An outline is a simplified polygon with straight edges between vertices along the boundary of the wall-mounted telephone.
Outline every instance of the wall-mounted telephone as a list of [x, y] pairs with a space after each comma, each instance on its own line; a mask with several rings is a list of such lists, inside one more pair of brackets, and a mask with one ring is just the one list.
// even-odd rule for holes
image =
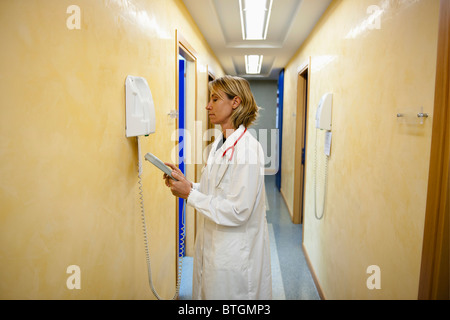
[[[151, 267], [147, 229], [145, 218], [143, 186], [142, 179], [142, 170], [140, 136], [147, 136], [155, 132], [155, 124], [156, 124], [154, 104], [151, 91], [145, 78], [132, 76], [127, 76], [125, 83], [126, 91], [126, 137], [136, 137], [138, 148], [138, 174], [139, 194], [144, 236], [144, 243], [147, 263], [149, 286], [153, 293], [158, 300], [162, 299], [159, 295], [154, 287], [151, 274]], [[181, 284], [182, 262], [182, 257], [179, 257], [178, 263], [176, 291], [173, 300], [178, 299]], [[182, 230], [181, 239], [184, 245], [184, 230]], [[187, 203], [184, 203], [184, 210]]]
[[[326, 93], [321, 99], [319, 103], [317, 108], [315, 121], [316, 131], [315, 156], [315, 160], [314, 187], [314, 199], [315, 215], [318, 220], [322, 220], [325, 209], [325, 203], [327, 187], [328, 169], [328, 161], [331, 154], [331, 141], [332, 135], [331, 131], [332, 127], [332, 107], [333, 97], [332, 93]], [[316, 201], [317, 195], [317, 181], [318, 161], [319, 161], [317, 153], [317, 131], [325, 129], [325, 133], [324, 150], [325, 158], [324, 171], [321, 178], [323, 178], [323, 193], [322, 210], [320, 215], [318, 214], [317, 209], [317, 205]]]
[[152, 133], [155, 133], [155, 113], [154, 104], [151, 92], [147, 82], [145, 78], [132, 76], [128, 76], [125, 83], [126, 89], [126, 137], [146, 136]]

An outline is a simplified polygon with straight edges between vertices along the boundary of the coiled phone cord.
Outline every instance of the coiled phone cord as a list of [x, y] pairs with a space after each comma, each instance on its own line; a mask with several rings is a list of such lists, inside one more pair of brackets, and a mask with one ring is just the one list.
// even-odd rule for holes
[[[141, 216], [143, 228], [144, 242], [146, 257], [147, 266], [148, 272], [148, 279], [150, 288], [153, 293], [158, 300], [163, 300], [161, 296], [157, 292], [154, 286], [152, 278], [151, 269], [151, 263], [150, 259], [149, 246], [148, 235], [145, 217], [144, 202], [143, 186], [142, 179], [142, 167], [139, 136], [137, 137], [138, 151], [138, 173], [139, 195], [141, 212]], [[176, 292], [171, 300], [177, 300], [179, 296], [180, 286], [181, 286], [182, 264], [183, 257], [179, 252], [178, 258], [177, 275]], [[181, 235], [180, 233], [181, 241], [181, 247], [184, 248], [185, 238], [185, 228], [184, 217], [186, 205], [186, 200], [184, 200], [183, 207], [182, 222]]]

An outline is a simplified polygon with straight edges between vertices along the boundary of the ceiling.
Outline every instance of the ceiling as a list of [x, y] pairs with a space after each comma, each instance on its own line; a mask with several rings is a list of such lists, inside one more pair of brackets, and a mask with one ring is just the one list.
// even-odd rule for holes
[[[241, 76], [251, 80], [262, 79], [269, 79], [274, 80], [278, 79], [279, 72], [284, 68], [310, 33], [332, 0], [274, 0], [266, 40], [243, 40], [239, 4], [239, 0], [182, 0], [202, 33], [220, 62], [226, 74]], [[246, 75], [245, 66], [245, 54], [264, 55], [261, 75]]]

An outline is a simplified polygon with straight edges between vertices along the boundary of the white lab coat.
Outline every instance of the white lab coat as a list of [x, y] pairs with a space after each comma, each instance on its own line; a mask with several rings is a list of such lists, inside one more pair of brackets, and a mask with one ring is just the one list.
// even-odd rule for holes
[[206, 165], [203, 169], [200, 183], [195, 184], [186, 202], [200, 213], [197, 228], [193, 272], [193, 299], [218, 300], [272, 300], [272, 285], [269, 237], [266, 216], [264, 176], [264, 157], [263, 150], [259, 142], [247, 131], [237, 143], [233, 157], [230, 162], [231, 149], [222, 157], [224, 151], [234, 144], [246, 129], [242, 126], [228, 137], [223, 146], [216, 151], [217, 146], [222, 137], [214, 142]]

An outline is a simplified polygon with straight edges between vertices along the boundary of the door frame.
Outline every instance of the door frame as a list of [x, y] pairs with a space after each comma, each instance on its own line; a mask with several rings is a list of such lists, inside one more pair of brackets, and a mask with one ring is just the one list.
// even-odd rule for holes
[[283, 122], [284, 100], [284, 86], [285, 68], [280, 71], [277, 84], [278, 86], [277, 99], [278, 97], [277, 109], [278, 119], [277, 124], [277, 128], [279, 132], [278, 143], [278, 171], [276, 175], [276, 185], [277, 189], [281, 192], [282, 167], [281, 165], [282, 161], [283, 136]]
[[435, 103], [433, 117], [432, 139], [429, 171], [427, 199], [422, 256], [418, 297], [421, 300], [449, 299], [449, 214], [450, 206], [449, 202], [450, 130], [450, 74], [449, 70], [450, 62], [450, 0], [440, 0], [440, 9], [437, 65], [436, 72]]
[[[310, 73], [311, 57], [309, 57], [307, 61], [298, 69], [297, 82], [296, 132], [295, 141], [294, 180], [294, 200], [292, 220], [294, 224], [303, 224], [303, 216], [305, 205], [304, 201], [305, 179], [307, 156], [306, 148], [308, 128], [308, 123], [307, 118], [309, 113], [310, 81]], [[298, 164], [302, 164], [302, 158], [304, 158], [304, 165], [296, 165]]]

